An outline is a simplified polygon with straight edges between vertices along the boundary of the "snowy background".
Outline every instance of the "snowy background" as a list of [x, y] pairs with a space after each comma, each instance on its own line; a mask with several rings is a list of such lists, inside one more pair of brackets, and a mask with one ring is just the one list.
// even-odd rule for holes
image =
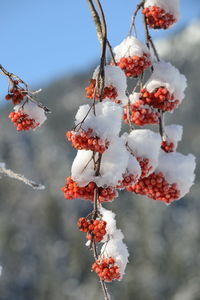
[[[66, 176], [70, 174], [71, 163], [77, 152], [70, 147], [64, 133], [72, 127], [74, 117], [79, 105], [87, 103], [84, 96], [84, 90], [98, 62], [99, 45], [96, 39], [95, 32], [85, 1], [80, 1], [79, 11], [76, 4], [68, 4], [60, 0], [59, 5], [52, 1], [36, 1], [32, 3], [21, 0], [17, 2], [3, 0], [1, 6], [3, 28], [1, 25], [1, 63], [10, 70], [26, 79], [30, 85], [43, 88], [41, 99], [53, 112], [43, 126], [35, 132], [17, 133], [7, 117], [12, 108], [2, 104], [1, 109], [0, 161], [5, 161], [8, 167], [46, 185], [46, 190], [37, 192], [19, 182], [6, 178], [0, 180], [0, 267], [0, 300], [65, 300], [86, 300], [101, 299], [101, 292], [96, 275], [90, 272], [92, 257], [85, 246], [85, 237], [75, 226], [78, 218], [86, 215], [91, 208], [89, 203], [80, 200], [66, 201], [59, 187], [64, 185]], [[130, 260], [123, 281], [111, 284], [109, 288], [115, 299], [160, 300], [198, 300], [200, 293], [199, 281], [200, 275], [200, 231], [199, 212], [200, 208], [199, 197], [199, 168], [197, 167], [196, 183], [189, 195], [169, 207], [144, 197], [137, 197], [124, 191], [118, 199], [105, 206], [116, 213], [117, 226], [122, 229], [130, 254]], [[153, 35], [165, 36], [164, 40], [156, 42], [162, 57], [170, 61], [188, 77], [188, 87], [182, 104], [174, 113], [168, 115], [167, 124], [173, 123], [183, 125], [183, 139], [177, 149], [184, 154], [190, 152], [196, 154], [198, 165], [200, 155], [199, 114], [200, 22], [198, 18], [200, 7], [199, 1], [182, 1], [182, 21], [168, 32], [159, 32]], [[127, 33], [131, 14], [133, 10], [132, 4], [128, 2], [124, 6], [124, 1], [115, 0], [116, 10], [113, 10], [114, 0], [108, 2], [103, 0], [109, 20], [108, 25], [111, 44], [115, 45], [121, 41]], [[2, 99], [7, 90], [2, 78], [0, 83]], [[191, 22], [194, 16], [196, 21]]]

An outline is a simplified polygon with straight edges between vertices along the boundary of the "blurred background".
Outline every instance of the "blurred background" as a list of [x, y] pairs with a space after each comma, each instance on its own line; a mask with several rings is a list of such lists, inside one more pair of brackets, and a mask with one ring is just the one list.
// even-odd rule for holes
[[[59, 188], [65, 184], [65, 177], [70, 175], [71, 164], [76, 153], [65, 139], [65, 132], [73, 127], [74, 116], [80, 104], [88, 103], [84, 95], [84, 89], [88, 84], [94, 68], [99, 62], [100, 49], [86, 1], [49, 1], [0, 0], [1, 19], [0, 34], [1, 38], [0, 63], [9, 71], [18, 75], [27, 82], [32, 89], [43, 88], [39, 99], [53, 111], [45, 124], [35, 132], [17, 132], [7, 116], [13, 107], [4, 100], [7, 89], [6, 79], [1, 76], [0, 85], [1, 111], [0, 160], [13, 170], [45, 185], [47, 190], [35, 191], [21, 183], [5, 177], [0, 180], [0, 265], [2, 269], [0, 280], [0, 300], [86, 300], [103, 299], [97, 277], [89, 270], [93, 261], [92, 255], [85, 246], [84, 234], [77, 229], [76, 224], [79, 217], [86, 216], [91, 209], [91, 205], [85, 201], [78, 200], [70, 201], [65, 200]], [[196, 182], [187, 196], [168, 207], [161, 203], [121, 191], [120, 198], [104, 206], [117, 214], [118, 227], [123, 230], [130, 254], [130, 260], [123, 280], [109, 285], [109, 289], [114, 299], [161, 300], [200, 300], [200, 224], [199, 220], [200, 206], [198, 190], [200, 186], [199, 175], [200, 136], [199, 131], [199, 103], [200, 86], [199, 82], [200, 56], [200, 1], [181, 0], [181, 21], [168, 31], [152, 31], [161, 57], [170, 61], [186, 75], [188, 82], [186, 97], [180, 107], [172, 114], [168, 114], [166, 123], [182, 124], [184, 129], [183, 139], [178, 150], [184, 154], [191, 152], [197, 156]], [[107, 20], [109, 41], [114, 46], [121, 42], [127, 34], [136, 1], [101, 0]], [[142, 26], [138, 18], [137, 24], [139, 35], [143, 40]]]

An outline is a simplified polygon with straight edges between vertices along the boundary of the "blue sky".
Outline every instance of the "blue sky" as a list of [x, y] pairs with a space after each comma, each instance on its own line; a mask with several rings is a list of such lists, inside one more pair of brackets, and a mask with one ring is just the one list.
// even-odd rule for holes
[[[10, 71], [17, 74], [21, 77], [32, 87], [44, 84], [49, 81], [59, 77], [65, 74], [75, 73], [88, 67], [93, 63], [100, 53], [99, 45], [96, 37], [95, 30], [88, 8], [86, 0], [36, 0], [32, 1], [28, 0], [1, 0], [0, 6], [1, 18], [0, 34], [1, 38], [0, 63]], [[102, 0], [101, 3], [104, 8], [107, 21], [108, 31], [108, 36], [111, 43], [114, 46], [121, 42], [127, 34], [130, 24], [131, 16], [137, 2], [133, 0]], [[159, 37], [164, 37], [176, 30], [194, 18], [200, 15], [200, 0], [181, 0], [181, 20], [176, 26], [167, 31], [160, 31], [152, 32], [154, 38]], [[5, 93], [6, 83], [3, 77], [0, 81], [0, 98]], [[142, 26], [138, 22], [138, 30], [142, 38]]]

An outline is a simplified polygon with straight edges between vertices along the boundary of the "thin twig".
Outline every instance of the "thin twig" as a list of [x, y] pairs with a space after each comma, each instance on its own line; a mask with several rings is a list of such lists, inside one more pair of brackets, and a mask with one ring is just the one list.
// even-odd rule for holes
[[137, 39], [137, 31], [135, 23], [135, 19], [139, 10], [142, 8], [145, 2], [146, 1], [142, 0], [141, 3], [138, 4], [135, 11], [134, 12], [132, 16], [131, 26], [130, 27], [129, 31], [128, 36], [131, 36], [133, 28], [134, 28], [135, 36]]
[[41, 190], [45, 189], [45, 186], [41, 184], [38, 184], [33, 181], [28, 179], [22, 175], [16, 173], [9, 169], [6, 169], [5, 165], [1, 164], [0, 165], [0, 173], [2, 173], [4, 175], [8, 176], [8, 177], [16, 179], [23, 182], [28, 185], [32, 187], [32, 188], [37, 190]]

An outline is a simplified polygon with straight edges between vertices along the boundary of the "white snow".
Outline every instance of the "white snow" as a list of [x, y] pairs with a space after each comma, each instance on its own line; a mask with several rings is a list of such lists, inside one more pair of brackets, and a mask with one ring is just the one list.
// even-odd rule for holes
[[139, 179], [141, 175], [141, 168], [139, 163], [136, 158], [132, 155], [130, 153], [129, 157], [127, 169], [127, 173], [133, 175], [135, 178], [135, 183], [134, 181], [135, 185]]
[[195, 176], [194, 172], [196, 165], [195, 161], [195, 157], [191, 154], [185, 155], [177, 152], [167, 153], [161, 150], [159, 160], [159, 164], [156, 170], [155, 169], [155, 173], [162, 172], [167, 182], [171, 184], [176, 183], [177, 185], [178, 190], [180, 190], [180, 198], [181, 198], [186, 195], [189, 191], [194, 182]]
[[122, 57], [130, 57], [137, 56], [141, 57], [145, 53], [150, 55], [149, 49], [148, 49], [146, 45], [141, 42], [136, 38], [132, 36], [128, 36], [127, 38], [123, 40], [120, 44], [113, 49], [113, 50], [115, 54], [115, 58], [116, 62], [119, 62]]
[[99, 211], [102, 216], [103, 221], [106, 221], [106, 234], [101, 242], [103, 243], [107, 241], [113, 236], [117, 228], [116, 227], [116, 222], [115, 218], [116, 214], [111, 211], [106, 209], [102, 207], [99, 210]]
[[[106, 65], [104, 68], [105, 75], [105, 79], [104, 86], [105, 87], [112, 85], [116, 90], [117, 92], [117, 96], [116, 100], [121, 100], [123, 104], [127, 103], [127, 98], [126, 94], [127, 84], [126, 77], [124, 73], [119, 67], [115, 66]], [[93, 79], [97, 79], [97, 78], [99, 71], [99, 65], [95, 70], [93, 75]]]
[[30, 101], [28, 101], [24, 103], [26, 104], [20, 104], [15, 106], [14, 108], [15, 112], [21, 110], [26, 114], [28, 115], [30, 119], [34, 119], [36, 123], [40, 123], [39, 124], [36, 128], [40, 126], [44, 123], [47, 118], [45, 114], [44, 109], [40, 107], [36, 104]]
[[161, 138], [159, 134], [152, 131], [148, 129], [136, 129], [138, 130], [134, 130], [128, 135], [124, 135], [124, 138], [127, 140], [128, 146], [131, 150], [132, 153], [137, 157], [148, 158], [149, 162], [152, 167], [148, 175], [150, 175], [156, 168], [158, 164], [159, 154], [160, 152]]
[[178, 20], [180, 16], [179, 5], [179, 0], [146, 0], [144, 6], [145, 8], [151, 6], [157, 6], [163, 9], [167, 12], [171, 14], [175, 17], [176, 20]]
[[[93, 154], [93, 151], [79, 150], [76, 156], [72, 165], [71, 173], [72, 179], [76, 181], [80, 186], [86, 186], [89, 182], [94, 181], [100, 187], [112, 186], [116, 186], [119, 180], [122, 180], [122, 176], [125, 172], [128, 164], [129, 157], [129, 153], [126, 148], [122, 139], [116, 137], [110, 144], [108, 149], [104, 153], [101, 161], [100, 176], [95, 176], [94, 165], [92, 158]], [[97, 159], [98, 155], [97, 153], [94, 159]]]
[[[92, 109], [91, 109], [87, 117], [84, 121], [81, 126], [82, 129], [87, 130], [88, 128], [92, 128], [97, 135], [99, 137], [104, 140], [112, 141], [113, 137], [114, 137], [118, 135], [121, 129], [121, 125], [122, 121], [121, 120], [123, 111], [122, 107], [113, 102], [104, 101], [95, 105], [95, 110], [96, 114], [95, 116]], [[87, 105], [83, 105], [81, 106], [80, 106], [78, 111], [75, 117], [75, 123], [76, 125], [80, 123], [84, 118], [88, 112], [91, 106]]]
[[169, 125], [165, 126], [164, 130], [166, 138], [166, 139], [168, 142], [172, 142], [174, 145], [174, 150], [176, 150], [178, 142], [181, 141], [183, 132], [183, 127], [180, 125], [170, 124], [172, 125]]
[[187, 86], [187, 82], [186, 77], [182, 74], [180, 73], [178, 69], [171, 65], [171, 63], [163, 61], [159, 61], [161, 62], [158, 62], [153, 65], [154, 69], [153, 73], [152, 74], [144, 86], [147, 90], [151, 93], [156, 89], [160, 87], [164, 87], [172, 94], [174, 94], [175, 99], [179, 100], [181, 102], [185, 96], [184, 92]]
[[119, 268], [120, 272], [120, 279], [122, 279], [123, 275], [124, 275], [126, 266], [128, 262], [129, 253], [128, 252], [126, 244], [123, 241], [124, 236], [121, 230], [117, 229], [114, 234], [113, 236], [108, 242], [104, 243], [101, 249], [101, 257], [103, 258], [107, 258], [112, 257], [115, 261]]

